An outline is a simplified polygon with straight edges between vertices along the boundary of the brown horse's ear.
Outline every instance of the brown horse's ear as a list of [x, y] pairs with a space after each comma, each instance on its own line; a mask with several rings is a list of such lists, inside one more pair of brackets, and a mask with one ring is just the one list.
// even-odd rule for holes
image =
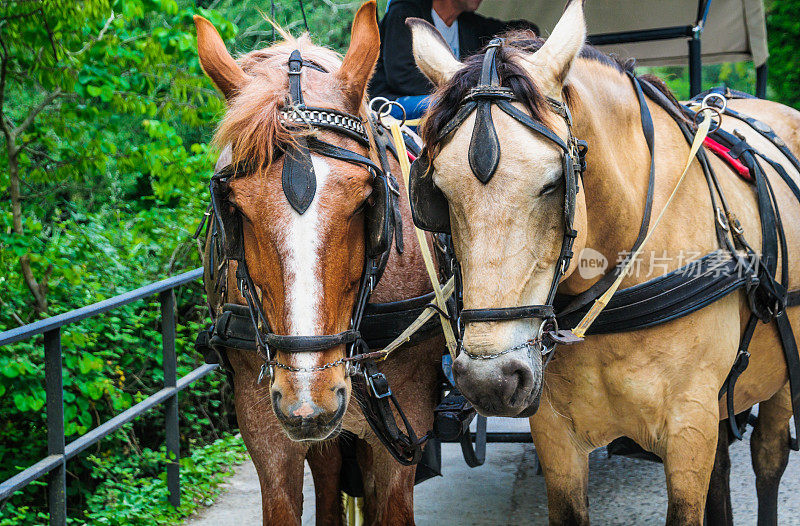
[[534, 79], [546, 95], [557, 99], [561, 99], [561, 92], [572, 64], [584, 45], [587, 33], [584, 10], [584, 0], [570, 0], [562, 16], [554, 28], [550, 36], [538, 51], [531, 56], [527, 57], [521, 56], [521, 62], [527, 73]]
[[340, 69], [337, 75], [343, 87], [346, 96], [353, 106], [357, 108], [362, 103], [366, 90], [367, 84], [380, 54], [380, 36], [377, 21], [377, 9], [375, 0], [370, 0], [361, 6], [355, 16], [351, 32], [351, 42]]
[[211, 22], [199, 15], [193, 17], [197, 31], [197, 45], [201, 66], [205, 72], [228, 100], [235, 96], [238, 92], [250, 79], [228, 52], [221, 37]]

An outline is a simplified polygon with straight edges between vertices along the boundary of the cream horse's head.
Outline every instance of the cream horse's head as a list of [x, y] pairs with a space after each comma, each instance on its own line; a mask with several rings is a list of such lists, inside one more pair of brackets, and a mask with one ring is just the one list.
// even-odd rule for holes
[[[467, 160], [475, 119], [475, 112], [446, 141], [434, 147], [431, 177], [448, 201], [453, 242], [462, 270], [465, 310], [544, 304], [552, 283], [564, 236], [564, 177], [561, 151], [554, 143], [527, 128], [494, 106], [492, 114], [502, 153], [494, 175], [485, 185], [475, 176]], [[458, 387], [480, 412], [487, 415], [528, 416], [537, 410], [542, 388], [542, 358], [537, 346], [532, 345], [542, 320], [522, 319], [497, 322], [467, 323], [464, 335], [464, 351], [455, 360], [453, 369]], [[514, 36], [501, 48], [501, 82], [517, 91], [516, 105], [565, 140], [568, 134], [566, 121], [549, 109], [545, 96], [562, 101], [571, 66], [587, 37], [581, 0], [571, 1], [547, 42], [526, 52], [524, 43], [514, 46]], [[480, 54], [462, 63], [456, 60], [434, 28], [420, 20], [412, 20], [413, 50], [418, 67], [439, 87], [425, 127], [427, 142], [453, 116], [454, 108], [477, 82], [482, 60]], [[585, 233], [585, 202], [580, 191], [574, 228]], [[580, 235], [574, 247], [577, 254], [585, 241]], [[567, 272], [572, 273], [576, 257]]]

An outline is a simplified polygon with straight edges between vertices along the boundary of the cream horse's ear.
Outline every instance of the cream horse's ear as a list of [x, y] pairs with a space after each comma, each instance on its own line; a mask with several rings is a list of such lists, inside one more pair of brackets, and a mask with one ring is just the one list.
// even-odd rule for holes
[[221, 37], [211, 22], [199, 15], [194, 15], [194, 20], [197, 31], [197, 47], [201, 65], [203, 69], [222, 93], [228, 101], [235, 96], [243, 86], [249, 82], [251, 77], [244, 72], [227, 50]]
[[464, 65], [454, 57], [450, 48], [436, 28], [426, 21], [418, 18], [407, 18], [406, 25], [410, 28], [412, 35], [412, 49], [414, 58], [418, 67], [427, 78], [437, 86], [444, 84]]
[[570, 0], [562, 16], [549, 37], [539, 51], [530, 56], [520, 56], [521, 64], [526, 71], [537, 83], [545, 95], [560, 100], [562, 89], [565, 83], [572, 64], [584, 45], [587, 31], [583, 6], [585, 0]]

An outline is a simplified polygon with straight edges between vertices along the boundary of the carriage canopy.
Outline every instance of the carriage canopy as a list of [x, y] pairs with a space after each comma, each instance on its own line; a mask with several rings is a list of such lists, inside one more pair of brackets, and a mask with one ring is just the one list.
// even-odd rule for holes
[[[639, 65], [688, 65], [690, 58], [685, 41], [702, 36], [701, 58], [704, 63], [713, 63], [752, 60], [757, 68], [765, 64], [768, 57], [764, 7], [762, 0], [637, 0], [629, 1], [607, 0], [591, 0], [585, 4], [590, 41], [606, 52], [613, 52], [623, 57], [636, 57]], [[539, 25], [544, 36], [548, 35], [563, 12], [563, 2], [548, 0], [485, 0], [479, 10], [481, 14], [507, 20], [523, 18], [534, 21]]]

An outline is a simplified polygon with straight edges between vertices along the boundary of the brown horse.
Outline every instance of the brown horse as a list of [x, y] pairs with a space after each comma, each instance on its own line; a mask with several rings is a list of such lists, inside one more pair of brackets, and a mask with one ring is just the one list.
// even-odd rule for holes
[[[313, 45], [307, 36], [295, 39], [284, 33], [285, 41], [233, 60], [211, 22], [196, 16], [199, 57], [204, 70], [227, 99], [228, 108], [215, 138], [217, 145], [231, 145], [217, 166], [247, 161], [253, 172], [232, 177], [226, 205], [242, 215], [243, 255], [270, 328], [278, 335], [329, 335], [348, 330], [365, 262], [365, 209], [373, 205], [371, 175], [363, 166], [311, 153], [317, 192], [302, 215], [289, 204], [281, 183], [286, 154], [281, 153], [302, 136], [280, 118], [290, 94], [287, 65], [291, 53], [297, 49], [304, 59], [300, 80], [304, 103], [366, 118], [365, 90], [380, 50], [375, 1], [366, 2], [355, 16], [349, 50], [343, 60], [333, 51]], [[355, 452], [363, 475], [366, 520], [370, 524], [413, 524], [414, 466], [404, 467], [394, 460], [371, 431], [351, 396], [351, 380], [343, 363], [335, 363], [345, 356], [344, 344], [302, 354], [278, 350], [273, 359], [283, 365], [258, 382], [264, 360], [254, 352], [228, 348], [227, 357], [233, 370], [237, 417], [244, 441], [257, 469], [261, 486], [264, 524], [300, 524], [302, 509], [303, 463], [308, 459], [316, 487], [317, 524], [341, 524], [342, 514], [339, 477], [342, 459], [337, 436], [341, 428], [357, 435]], [[413, 426], [424, 433], [431, 428], [438, 366], [443, 342], [436, 337], [398, 351], [380, 366]], [[408, 242], [402, 255], [393, 249], [372, 301], [387, 302], [423, 295], [431, 290], [418, 245]], [[222, 287], [216, 286], [218, 260], [212, 260], [208, 237], [205, 257], [207, 294], [216, 318], [225, 303], [247, 304], [237, 289], [235, 260], [231, 262]], [[335, 131], [315, 129], [313, 136], [362, 156], [378, 157], [352, 138]], [[414, 240], [408, 201], [400, 200], [404, 239]], [[398, 162], [391, 158], [391, 169], [399, 174]]]
[[[636, 331], [589, 336], [575, 345], [557, 348], [545, 370], [534, 342], [542, 321], [531, 318], [466, 324], [462, 352], [454, 362], [455, 379], [463, 394], [484, 414], [530, 415], [532, 434], [546, 477], [551, 524], [588, 524], [588, 453], [620, 436], [628, 436], [663, 459], [669, 499], [667, 524], [701, 524], [718, 438], [718, 423], [728, 412], [717, 396], [736, 358], [738, 343], [750, 314], [746, 293], [738, 291], [680, 319]], [[587, 166], [576, 197], [574, 257], [560, 282], [559, 293], [576, 295], [586, 290], [600, 278], [574, 271], [597, 252], [612, 264], [634, 244], [644, 213], [651, 157], [642, 131], [642, 114], [628, 68], [587, 47], [582, 1], [571, 1], [547, 42], [535, 41], [533, 35], [510, 35], [499, 51], [505, 67], [503, 85], [516, 86], [514, 105], [564, 140], [569, 136], [564, 116], [555, 112], [560, 101], [571, 110], [574, 137], [588, 141]], [[476, 119], [474, 112], [446, 139], [432, 149], [432, 180], [449, 203], [449, 221], [463, 276], [463, 302], [466, 309], [501, 308], [545, 303], [565, 236], [563, 155], [553, 142], [495, 106], [490, 110], [502, 151], [494, 175], [484, 185], [466, 161]], [[788, 451], [787, 424], [791, 414], [786, 365], [775, 324], [758, 324], [750, 347], [751, 363], [736, 385], [734, 403], [736, 413], [760, 402], [759, 420], [751, 442], [760, 509], [774, 506]], [[709, 188], [696, 160], [639, 259], [637, 271], [624, 278], [622, 290], [684, 266], [688, 256], [712, 253], [718, 247]], [[430, 26], [413, 20], [414, 53], [419, 67], [439, 88], [422, 134], [426, 142], [436, 140], [481, 74], [482, 55], [460, 64]], [[646, 100], [655, 128], [655, 182], [651, 226], [675, 186], [689, 153], [687, 142], [672, 116], [650, 98]], [[751, 246], [761, 246], [761, 229], [754, 190], [713, 154], [709, 160]], [[731, 100], [730, 107], [769, 124], [794, 152], [800, 152], [800, 114], [790, 108], [762, 100]], [[773, 187], [786, 231], [791, 289], [800, 285], [800, 230], [798, 202], [774, 170], [766, 166], [767, 177]], [[729, 131], [738, 128], [750, 144], [781, 163], [796, 182], [800, 176], [775, 146], [740, 121], [725, 117], [721, 126]], [[791, 308], [787, 315], [796, 328], [800, 310]], [[760, 513], [760, 525], [774, 521], [776, 517]]]

